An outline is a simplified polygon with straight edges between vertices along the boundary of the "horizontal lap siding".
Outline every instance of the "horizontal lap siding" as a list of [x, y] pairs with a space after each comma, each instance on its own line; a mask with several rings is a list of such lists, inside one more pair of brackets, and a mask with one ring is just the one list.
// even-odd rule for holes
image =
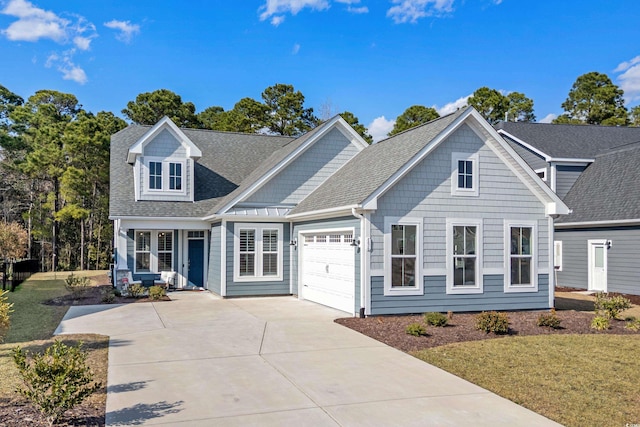
[[[298, 223], [294, 224], [293, 231], [293, 237], [298, 239], [298, 247], [304, 244], [298, 237], [300, 233], [304, 233], [308, 231], [318, 231], [336, 229], [354, 229], [354, 238], [358, 238], [361, 236], [360, 227], [360, 220], [354, 217], [347, 217], [343, 218], [339, 218]], [[354, 270], [354, 283], [355, 303], [354, 312], [357, 313], [360, 309], [360, 299], [361, 295], [360, 282], [360, 270], [361, 272], [360, 252], [354, 248], [354, 255], [355, 259]], [[292, 274], [293, 292], [297, 295], [299, 283], [298, 279], [299, 271], [299, 265], [298, 248], [293, 252], [292, 261]]]
[[549, 308], [549, 277], [545, 274], [538, 275], [539, 291], [535, 293], [504, 293], [503, 283], [504, 279], [502, 275], [484, 275], [484, 290], [483, 294], [453, 295], [446, 295], [445, 276], [424, 276], [424, 295], [416, 296], [384, 296], [384, 277], [371, 277], [372, 296], [372, 315], [399, 314], [408, 314], [430, 312], [445, 312], [449, 311], [458, 312], [471, 312], [491, 310], [507, 311], [512, 310], [542, 309]]
[[566, 196], [569, 191], [585, 168], [584, 166], [563, 166], [561, 165], [556, 167], [556, 193], [562, 200]]
[[334, 129], [315, 143], [283, 170], [274, 177], [260, 189], [246, 200], [247, 203], [294, 204], [299, 202], [314, 190], [343, 165], [358, 153], [358, 148], [353, 144], [337, 129]]
[[547, 168], [548, 165], [544, 158], [541, 156], [528, 149], [506, 137], [504, 138], [510, 146], [510, 147], [514, 149], [518, 155], [520, 155], [531, 168], [535, 170], [540, 169]]
[[[160, 273], [135, 273], [135, 234], [136, 230], [130, 228], [127, 232], [127, 265], [132, 274], [132, 279], [141, 281], [160, 280]], [[173, 245], [173, 257], [172, 255], [173, 264], [172, 269], [176, 271], [176, 265], [178, 257], [178, 249], [180, 238], [179, 230], [166, 230], [168, 231], [172, 231]], [[138, 230], [151, 231], [153, 233], [159, 231], [151, 228], [138, 229]], [[157, 248], [156, 252], [152, 252], [151, 256], [157, 256]]]
[[237, 225], [242, 225], [242, 223], [237, 223], [227, 222], [227, 229], [226, 252], [226, 278], [226, 296], [251, 296], [274, 295], [286, 295], [290, 294], [290, 287], [289, 282], [290, 272], [290, 248], [289, 244], [290, 238], [290, 232], [288, 223], [283, 224], [283, 281], [274, 281], [238, 282], [234, 282], [234, 227]]
[[607, 252], [607, 271], [608, 291], [640, 295], [640, 249], [638, 245], [640, 238], [640, 227], [624, 227], [592, 229], [555, 230], [555, 240], [563, 241], [563, 270], [558, 273], [558, 285], [588, 289], [588, 240], [611, 240], [612, 246]]
[[210, 247], [208, 277], [209, 290], [219, 295], [221, 294], [221, 231], [222, 229], [221, 224], [214, 224], [212, 227], [211, 234]]

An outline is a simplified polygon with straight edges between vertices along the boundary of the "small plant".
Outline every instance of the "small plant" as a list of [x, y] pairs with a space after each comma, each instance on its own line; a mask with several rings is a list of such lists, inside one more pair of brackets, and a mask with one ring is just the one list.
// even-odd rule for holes
[[12, 309], [14, 303], [9, 303], [7, 295], [9, 291], [0, 291], [0, 343], [2, 343], [5, 336], [9, 329], [10, 325], [10, 315], [13, 311]]
[[119, 289], [115, 288], [113, 290], [113, 294], [117, 297], [121, 297], [122, 295], [122, 293]]
[[449, 321], [453, 320], [453, 311], [448, 311], [447, 314], [447, 318]]
[[424, 319], [427, 324], [434, 326], [446, 326], [448, 322], [448, 317], [445, 315], [441, 313], [437, 312], [429, 312], [424, 315]]
[[622, 296], [612, 296], [607, 293], [597, 293], [595, 297], [595, 310], [597, 315], [603, 315], [611, 319], [617, 319], [620, 312], [631, 308], [631, 304], [630, 300]]
[[593, 318], [591, 324], [591, 328], [600, 331], [604, 330], [609, 329], [610, 323], [610, 318], [608, 317], [599, 315]]
[[476, 318], [476, 328], [483, 331], [487, 333], [492, 332], [499, 334], [504, 334], [508, 333], [509, 327], [509, 323], [508, 314], [494, 311], [489, 312], [483, 312], [479, 314]]
[[104, 303], [112, 303], [115, 299], [115, 292], [111, 289], [102, 289], [101, 292], [101, 301]]
[[75, 276], [72, 272], [65, 280], [65, 288], [77, 297], [84, 293], [87, 289], [90, 283], [89, 277], [81, 277]]
[[153, 300], [160, 300], [166, 295], [166, 291], [163, 287], [156, 285], [149, 287], [149, 297]]
[[427, 335], [425, 327], [421, 324], [416, 322], [416, 323], [409, 324], [406, 328], [405, 332], [410, 335], [416, 336], [420, 336]]
[[19, 388], [17, 392], [27, 398], [40, 412], [50, 425], [56, 423], [65, 412], [77, 405], [103, 386], [99, 383], [93, 382], [93, 374], [86, 364], [87, 353], [81, 349], [81, 342], [76, 346], [68, 346], [57, 340], [42, 353], [38, 353], [31, 356], [19, 347], [13, 349], [13, 359], [16, 364], [24, 386]]
[[137, 298], [143, 295], [145, 291], [145, 287], [140, 284], [136, 283], [129, 285], [127, 292], [128, 292], [129, 296], [134, 297], [132, 298]]
[[639, 331], [640, 329], [640, 319], [632, 316], [628, 316], [630, 317], [625, 318], [626, 323], [625, 328], [628, 329], [635, 331]]
[[543, 327], [548, 327], [554, 329], [559, 329], [560, 327], [561, 319], [557, 315], [555, 309], [552, 308], [550, 313], [544, 313], [540, 314], [537, 320], [537, 325]]

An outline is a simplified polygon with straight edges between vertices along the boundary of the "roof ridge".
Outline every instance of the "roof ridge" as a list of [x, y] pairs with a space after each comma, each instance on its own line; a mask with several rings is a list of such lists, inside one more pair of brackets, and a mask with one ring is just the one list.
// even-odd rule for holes
[[606, 151], [598, 154], [596, 158], [627, 151], [635, 150], [640, 148], [640, 140], [631, 142], [612, 147]]

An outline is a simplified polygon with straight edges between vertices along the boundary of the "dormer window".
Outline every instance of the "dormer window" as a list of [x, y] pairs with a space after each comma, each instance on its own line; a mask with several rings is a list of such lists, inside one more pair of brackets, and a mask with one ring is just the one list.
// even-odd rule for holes
[[160, 162], [157, 158], [146, 162], [148, 171], [147, 184], [146, 188], [150, 191], [156, 192], [160, 191], [167, 192], [177, 192], [184, 193], [183, 176], [183, 172], [185, 169], [185, 161], [179, 161], [175, 159], [164, 159]]
[[169, 190], [182, 190], [182, 163], [169, 163]]
[[156, 190], [162, 190], [162, 163], [153, 161], [149, 163], [149, 188]]

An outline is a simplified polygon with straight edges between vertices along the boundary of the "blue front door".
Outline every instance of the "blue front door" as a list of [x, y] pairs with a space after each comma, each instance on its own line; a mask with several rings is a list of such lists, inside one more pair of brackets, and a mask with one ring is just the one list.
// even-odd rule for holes
[[188, 281], [192, 284], [199, 287], [203, 287], [204, 247], [204, 240], [188, 240], [188, 254], [189, 258], [188, 263]]

